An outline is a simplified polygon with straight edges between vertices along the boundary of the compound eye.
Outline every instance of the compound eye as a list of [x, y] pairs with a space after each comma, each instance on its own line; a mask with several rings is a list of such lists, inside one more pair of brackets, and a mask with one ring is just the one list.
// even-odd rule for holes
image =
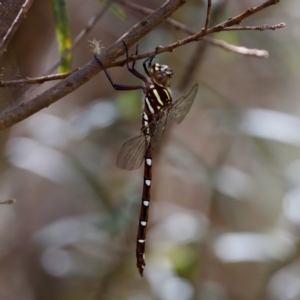
[[168, 67], [165, 71], [165, 74], [170, 78], [171, 78], [173, 74], [173, 70], [172, 69]]
[[173, 74], [173, 70], [169, 67], [167, 65], [163, 65], [156, 63], [150, 67], [150, 71], [152, 75], [152, 77], [155, 81], [157, 83], [165, 87], [168, 87], [170, 83], [170, 80]]
[[165, 72], [160, 72], [155, 74], [154, 78], [157, 83], [166, 87], [169, 86], [169, 82], [170, 78]]

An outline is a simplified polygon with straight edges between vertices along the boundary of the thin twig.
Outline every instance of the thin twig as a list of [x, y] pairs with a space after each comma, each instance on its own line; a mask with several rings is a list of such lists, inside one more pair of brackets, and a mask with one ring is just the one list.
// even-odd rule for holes
[[[237, 53], [242, 55], [253, 56], [264, 58], [268, 57], [268, 51], [264, 50], [255, 49], [251, 49], [241, 46], [236, 46], [223, 41], [222, 41], [206, 36], [202, 39], [214, 46], [222, 47], [225, 50]], [[77, 69], [67, 73], [50, 75], [40, 77], [6, 81], [0, 81], [0, 87], [9, 87], [19, 85], [24, 85], [42, 83], [48, 81], [62, 79], [66, 78], [73, 73], [79, 69]], [[226, 27], [222, 29], [222, 31], [239, 30], [258, 30], [258, 31], [279, 29], [284, 27], [286, 23], [281, 23], [274, 25], [250, 26], [240, 27]], [[90, 31], [92, 27], [98, 19], [102, 16], [105, 11], [103, 8], [100, 12], [91, 19], [88, 25], [76, 38], [73, 46], [77, 44], [82, 39], [83, 35]], [[170, 24], [176, 28], [186, 32], [192, 35], [197, 34], [185, 25], [179, 22], [169, 18], [166, 22]], [[153, 10], [145, 8], [129, 2], [119, 1], [123, 4], [127, 3], [126, 4], [127, 6], [140, 11], [149, 13], [153, 13]], [[121, 64], [117, 63], [110, 65], [113, 66], [123, 65], [123, 61]], [[57, 65], [55, 63], [51, 68], [55, 67], [56, 69]], [[147, 54], [143, 54], [143, 58], [148, 56]], [[64, 59], [65, 53], [62, 57], [60, 60]], [[73, 50], [73, 47], [67, 50]], [[137, 56], [136, 59], [140, 59]], [[47, 72], [51, 70], [49, 69]]]
[[[268, 0], [259, 6], [247, 9], [245, 12], [233, 18], [229, 18], [229, 19], [217, 25], [210, 28], [205, 32], [203, 30], [188, 37], [165, 47], [161, 47], [157, 50], [152, 51], [141, 55], [131, 57], [130, 60], [138, 60], [143, 59], [147, 57], [152, 56], [156, 53], [158, 54], [166, 52], [171, 52], [175, 49], [191, 42], [203, 40], [207, 34], [216, 33], [226, 30], [230, 27], [234, 25], [239, 24], [245, 19], [262, 10], [272, 5], [278, 4], [280, 0]], [[242, 54], [251, 55], [258, 54], [257, 57], [266, 57], [266, 52], [259, 52], [265, 50], [250, 49], [247, 53], [244, 48], [237, 49], [236, 47], [237, 53]], [[108, 68], [118, 66], [123, 66], [127, 59], [123, 59], [105, 66]], [[286, 23], [281, 23], [274, 26], [277, 27], [273, 29], [279, 29], [284, 27]], [[224, 48], [228, 45], [224, 44], [222, 45]], [[230, 47], [227, 48], [230, 50]], [[263, 27], [257, 27], [262, 28]]]
[[[244, 47], [231, 45], [231, 44], [208, 37], [204, 37], [203, 39], [208, 42], [212, 45], [220, 47], [228, 51], [231, 51], [240, 54], [250, 56], [262, 57], [265, 58], [269, 56], [267, 50], [251, 49]], [[41, 83], [46, 81], [53, 80], [62, 79], [67, 77], [75, 71], [72, 72], [59, 75], [59, 74], [29, 79], [28, 78], [19, 80], [7, 81], [0, 81], [0, 87], [4, 87], [13, 86], [17, 84], [26, 84]], [[276, 25], [249, 26], [241, 27], [222, 27], [218, 25], [213, 28], [222, 28], [221, 31], [238, 30], [257, 30], [261, 31], [266, 30], [273, 30], [283, 28], [285, 25], [285, 23], [281, 23]], [[194, 32], [185, 25], [172, 19], [168, 19], [167, 22], [176, 28], [180, 29], [192, 35], [198, 35]], [[106, 11], [103, 8], [100, 13], [93, 17], [89, 23], [87, 28], [80, 33], [75, 40], [79, 42], [83, 35], [83, 34], [88, 32], [94, 24], [97, 15], [97, 18]], [[153, 10], [142, 7], [132, 3], [123, 1], [119, 1], [119, 2], [129, 7], [140, 11], [141, 12], [153, 13]], [[137, 60], [148, 57], [150, 53], [147, 53], [133, 58]], [[118, 61], [110, 66], [121, 66], [124, 64], [125, 60], [123, 61]], [[166, 47], [160, 49], [159, 53], [166, 52], [162, 50], [168, 48], [170, 52], [175, 48]]]
[[211, 11], [211, 0], [207, 0], [207, 10], [206, 21], [204, 31], [206, 32], [208, 28], [210, 19]]
[[[73, 44], [70, 48], [66, 49], [59, 59], [49, 68], [41, 75], [44, 76], [49, 76], [49, 73], [53, 72], [62, 62], [70, 52], [72, 52], [79, 44], [88, 33], [92, 30], [95, 25], [101, 18], [105, 13], [108, 10], [111, 0], [109, 0], [101, 10], [89, 20], [87, 27], [80, 32], [74, 40]], [[26, 92], [14, 102], [17, 104], [23, 102], [29, 94], [37, 88], [37, 86], [33, 86], [26, 90]], [[68, 74], [66, 77], [61, 77], [65, 78], [69, 76]], [[55, 80], [57, 79], [52, 79]]]
[[[195, 47], [193, 47], [191, 55], [184, 68], [182, 68], [182, 73], [180, 77], [180, 80], [177, 86], [179, 90], [184, 90], [190, 83], [195, 74], [196, 70], [201, 72], [201, 66], [204, 62], [204, 57], [207, 50], [211, 45], [211, 44], [205, 40], [208, 38], [214, 39], [212, 37], [204, 36], [205, 42], [203, 43], [196, 43]], [[220, 1], [214, 5], [212, 9], [211, 14], [210, 22], [216, 23], [216, 21], [220, 19], [220, 17], [224, 15], [224, 10], [227, 5], [227, 1]]]
[[[234, 25], [239, 24], [245, 19], [262, 10], [272, 5], [278, 4], [280, 0], [268, 0], [261, 5], [256, 7], [250, 8], [241, 14], [233, 18], [229, 18], [229, 19], [211, 28], [209, 28], [205, 33], [203, 30], [193, 35], [189, 36], [189, 37], [178, 41], [166, 47], [161, 47], [163, 48], [158, 49], [157, 54], [162, 53], [167, 51], [171, 52], [175, 49], [181, 46], [191, 42], [201, 40], [203, 39], [205, 35], [222, 31], [226, 28], [230, 27]], [[277, 28], [282, 28], [286, 25], [284, 23], [280, 23], [280, 26]], [[155, 51], [151, 51], [150, 55], [154, 55]]]
[[255, 49], [251, 49], [244, 47], [240, 46], [236, 46], [228, 43], [224, 41], [219, 40], [208, 37], [207, 36], [204, 40], [212, 45], [217, 46], [224, 49], [224, 50], [233, 52], [238, 54], [242, 54], [242, 55], [259, 57], [263, 58], [267, 58], [269, 55], [268, 51], [264, 50]]
[[2, 81], [0, 81], [0, 87], [13, 87], [13, 86], [34, 84], [43, 83], [47, 81], [58, 80], [67, 78], [69, 76], [75, 72], [79, 70], [79, 68], [76, 69], [69, 72], [57, 74], [50, 75], [32, 78], [26, 77], [28, 78], [16, 80]]
[[279, 0], [267, 0], [262, 4], [258, 6], [247, 9], [246, 11], [239, 15], [233, 18], [230, 18], [224, 22], [218, 25], [221, 28], [230, 27], [234, 25], [238, 25], [245, 19], [251, 16], [256, 13], [265, 9], [270, 6], [278, 4], [281, 1]]
[[[0, 117], [0, 130], [11, 126], [27, 118], [37, 112], [49, 106], [68, 94], [74, 91], [101, 71], [101, 67], [94, 59], [79, 70], [62, 81], [25, 103], [4, 113]], [[185, 3], [185, 1], [179, 0], [170, 0], [166, 2], [152, 14], [148, 16], [133, 27], [114, 44], [106, 49], [101, 55], [101, 60], [105, 65], [114, 60], [125, 52], [123, 41], [130, 47], [156, 27], [162, 23], [168, 18]]]
[[[211, 37], [204, 36], [203, 39], [204, 41], [209, 43], [214, 46], [220, 47], [228, 51], [234, 52], [234, 53], [262, 58], [268, 57], [268, 52], [265, 50], [250, 49], [246, 50], [248, 48], [236, 46], [222, 41], [220, 41]], [[131, 9], [146, 15], [153, 13], [153, 10], [130, 2], [129, 1], [119, 0], [119, 3]], [[165, 22], [171, 25], [176, 29], [183, 31], [190, 35], [194, 35], [197, 33], [191, 29], [187, 26], [171, 18], [170, 18]], [[230, 30], [231, 26], [222, 30], [223, 31]], [[278, 26], [278, 29], [283, 27], [279, 27], [284, 23], [279, 24], [274, 26]]]
[[17, 30], [25, 16], [27, 12], [31, 6], [33, 2], [33, 0], [25, 0], [25, 1], [21, 7], [19, 12], [18, 14], [12, 23], [6, 34], [3, 38], [0, 44], [0, 55], [4, 52], [5, 52], [7, 46], [10, 40], [14, 34]]
[[259, 31], [270, 30], [282, 29], [281, 28], [285, 27], [286, 24], [284, 23], [278, 23], [280, 24], [270, 25], [265, 24], [267, 25], [257, 26], [240, 26], [226, 27], [221, 30], [224, 31], [231, 31], [248, 30], [255, 30]]
[[[11, 126], [27, 118], [42, 109], [47, 107], [78, 88], [94, 76], [102, 69], [94, 59], [78, 71], [28, 102], [24, 103], [12, 110], [1, 115], [0, 118], [0, 130]], [[125, 60], [121, 60], [115, 63], [110, 63], [125, 52], [123, 41], [130, 47], [160, 24], [169, 18], [171, 14], [181, 7], [186, 2], [181, 0], [169, 0], [153, 13], [134, 26], [115, 43], [104, 51], [99, 58], [105, 67], [121, 65], [125, 63]], [[272, 5], [279, 3], [279, 0], [268, 0], [258, 7], [251, 8], [239, 15], [209, 29], [205, 32], [201, 31], [184, 39], [178, 41], [166, 47], [157, 49], [158, 53], [173, 51], [174, 49], [191, 42], [202, 40], [205, 35], [220, 31], [224, 28], [233, 26], [241, 23], [241, 21], [254, 14]], [[155, 50], [146, 54], [134, 57], [134, 59], [141, 59], [149, 56], [155, 54]]]

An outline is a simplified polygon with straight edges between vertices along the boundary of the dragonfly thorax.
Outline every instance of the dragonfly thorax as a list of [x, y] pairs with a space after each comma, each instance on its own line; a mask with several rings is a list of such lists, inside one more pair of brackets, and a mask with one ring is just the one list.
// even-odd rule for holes
[[152, 79], [158, 84], [164, 87], [169, 87], [170, 83], [170, 80], [173, 74], [173, 70], [168, 66], [163, 64], [154, 63], [149, 69], [149, 73]]

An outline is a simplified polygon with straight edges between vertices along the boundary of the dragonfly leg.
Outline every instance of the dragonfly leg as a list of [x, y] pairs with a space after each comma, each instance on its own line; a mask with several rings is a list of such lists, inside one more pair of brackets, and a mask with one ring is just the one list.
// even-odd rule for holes
[[[126, 49], [126, 53], [127, 67], [128, 71], [132, 73], [132, 74], [146, 83], [147, 81], [147, 79], [134, 68], [136, 60], [134, 60], [131, 67], [130, 68], [129, 61], [128, 48], [125, 42], [123, 40], [123, 43]], [[138, 53], [138, 46], [137, 44], [136, 49], [135, 55], [139, 54]]]
[[[148, 70], [152, 64], [153, 59], [156, 57], [157, 53], [160, 48], [160, 46], [158, 46], [154, 49], [156, 50], [154, 54], [146, 59], [143, 63], [143, 66], [145, 71], [148, 76], [150, 76]], [[147, 65], [147, 61], [148, 63], [148, 68]]]
[[117, 90], [122, 90], [127, 91], [140, 89], [144, 89], [144, 86], [135, 86], [123, 85], [114, 83], [112, 79], [104, 66], [100, 60], [95, 55], [95, 56], [94, 56], [96, 60], [101, 66], [106, 75], [114, 89]]

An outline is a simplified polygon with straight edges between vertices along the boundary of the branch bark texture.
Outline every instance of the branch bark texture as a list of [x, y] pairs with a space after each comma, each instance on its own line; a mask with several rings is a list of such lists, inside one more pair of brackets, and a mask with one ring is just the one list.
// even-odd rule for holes
[[[47, 107], [75, 90], [101, 71], [101, 66], [94, 59], [76, 72], [36, 97], [10, 111], [0, 115], [0, 130], [7, 128], [27, 118], [37, 112]], [[129, 48], [160, 24], [166, 20], [188, 0], [169, 0], [159, 8], [134, 26], [127, 32], [115, 43], [104, 51], [99, 58], [105, 67], [118, 66], [125, 64], [126, 60], [120, 60], [116, 62], [115, 59], [125, 52], [123, 40]], [[217, 25], [210, 28], [203, 28], [202, 30], [172, 44], [162, 48], [158, 49], [157, 53], [167, 52], [191, 42], [202, 40], [205, 36], [209, 34], [227, 30], [233, 26], [239, 25], [243, 20], [268, 7], [279, 3], [281, 0], [268, 0], [258, 6], [250, 8], [238, 16], [231, 18]], [[245, 28], [247, 27], [239, 27], [238, 30], [263, 30], [270, 29], [274, 30], [286, 26], [282, 23], [274, 26], [260, 26]], [[134, 60], [145, 58], [156, 53], [153, 51], [142, 55], [134, 56]], [[210, 15], [210, 7], [207, 14]]]
[[[24, 103], [12, 110], [1, 115], [0, 118], [0, 130], [7, 128], [27, 118], [37, 112], [49, 106], [68, 94], [74, 91], [98, 73], [100, 72], [101, 68], [97, 62], [94, 59], [84, 66], [78, 71], [28, 102]], [[114, 60], [125, 52], [123, 41], [130, 47], [164, 21], [183, 5], [188, 1], [185, 0], [169, 0], [153, 13], [145, 18], [134, 26], [114, 44], [101, 53], [101, 60], [104, 65]]]

